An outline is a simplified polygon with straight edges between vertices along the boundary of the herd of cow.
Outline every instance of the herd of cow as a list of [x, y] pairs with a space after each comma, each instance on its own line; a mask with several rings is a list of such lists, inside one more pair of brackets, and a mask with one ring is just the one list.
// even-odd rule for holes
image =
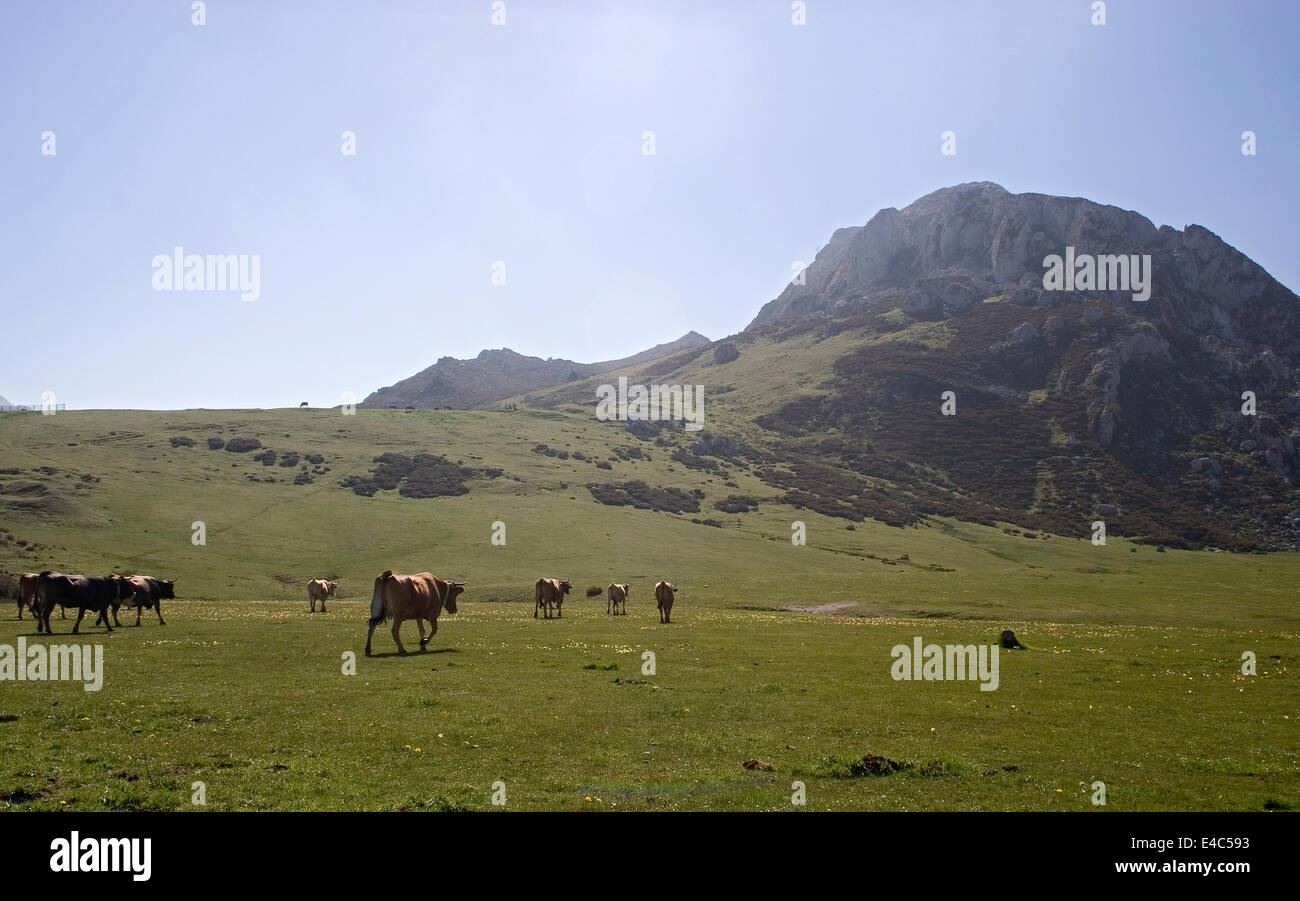
[[161, 612], [160, 600], [174, 598], [173, 581], [144, 576], [111, 574], [105, 577], [93, 577], [82, 575], [68, 575], [52, 571], [25, 573], [19, 579], [18, 616], [22, 620], [23, 607], [27, 606], [36, 620], [38, 632], [51, 633], [49, 618], [55, 606], [60, 607], [60, 618], [66, 618], [66, 608], [74, 608], [79, 611], [72, 632], [77, 635], [82, 620], [87, 612], [97, 613], [96, 624], [103, 624], [110, 633], [112, 628], [108, 621], [110, 612], [116, 626], [121, 627], [117, 612], [126, 601], [137, 610], [137, 627], [143, 609], [154, 609], [157, 613], [160, 625], [165, 625]]
[[[456, 599], [463, 591], [466, 583], [439, 579], [427, 572], [413, 575], [406, 575], [387, 570], [375, 579], [365, 652], [370, 657], [373, 632], [379, 623], [391, 620], [393, 624], [391, 632], [400, 655], [408, 654], [400, 638], [400, 627], [405, 620], [415, 619], [420, 637], [420, 651], [425, 652], [429, 641], [437, 633], [437, 620], [443, 609], [454, 615], [457, 611]], [[563, 597], [573, 589], [570, 581], [542, 578], [535, 583], [535, 599], [534, 618], [543, 610], [546, 618], [562, 617]], [[669, 623], [677, 588], [666, 581], [659, 581], [654, 588], [661, 623]], [[629, 584], [612, 582], [607, 589], [607, 613], [618, 613], [620, 606], [625, 616]], [[312, 580], [308, 588], [313, 607], [318, 596], [324, 599], [323, 591], [334, 583]], [[424, 619], [429, 621], [431, 629], [426, 637], [424, 629]]]
[[[72, 632], [76, 635], [87, 611], [98, 614], [95, 622], [112, 631], [108, 615], [119, 628], [118, 610], [125, 602], [136, 608], [138, 627], [143, 609], [156, 610], [160, 625], [165, 625], [161, 612], [161, 600], [174, 598], [174, 581], [143, 576], [112, 574], [101, 578], [48, 571], [23, 574], [19, 580], [18, 619], [26, 605], [36, 619], [38, 632], [51, 633], [49, 617], [56, 605], [65, 619], [67, 607], [79, 610]], [[400, 637], [400, 627], [408, 618], [416, 621], [422, 653], [437, 630], [437, 619], [444, 609], [451, 615], [457, 612], [456, 598], [463, 592], [466, 583], [439, 579], [429, 573], [406, 575], [387, 570], [375, 579], [365, 653], [370, 656], [372, 635], [379, 622], [393, 621], [392, 634], [400, 655], [407, 653]], [[534, 618], [543, 611], [545, 618], [562, 617], [563, 598], [573, 589], [570, 581], [544, 578], [536, 580]], [[657, 582], [654, 592], [661, 623], [669, 623], [677, 587], [665, 581]], [[327, 599], [337, 594], [336, 582], [314, 578], [308, 582], [308, 596], [313, 614], [318, 600], [324, 613]], [[607, 589], [607, 613], [625, 615], [630, 586], [626, 583], [611, 583]], [[432, 629], [426, 637], [423, 621], [428, 620]]]

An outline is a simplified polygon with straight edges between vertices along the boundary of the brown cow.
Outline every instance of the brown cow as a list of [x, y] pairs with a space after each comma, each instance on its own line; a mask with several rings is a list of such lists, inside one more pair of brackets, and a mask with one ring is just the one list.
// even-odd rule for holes
[[336, 596], [337, 584], [332, 581], [313, 579], [308, 582], [308, 594], [311, 606], [311, 612], [315, 613], [316, 601], [320, 600], [322, 613], [326, 612], [326, 598]]
[[[37, 597], [37, 587], [39, 580], [39, 573], [25, 573], [20, 576], [19, 593], [17, 602], [18, 612], [18, 617], [21, 621], [23, 608], [25, 606], [34, 611]], [[63, 611], [61, 607], [61, 616]]]
[[551, 611], [553, 606], [558, 617], [562, 618], [562, 604], [563, 598], [571, 589], [571, 584], [568, 580], [540, 579], [535, 584], [535, 606], [534, 615], [536, 619], [538, 610], [545, 610], [545, 618], [551, 618]]
[[659, 581], [655, 587], [655, 595], [662, 623], [669, 623], [671, 611], [675, 599], [676, 587], [665, 581]]
[[[371, 639], [376, 626], [382, 621], [393, 620], [392, 634], [400, 654], [404, 656], [407, 652], [400, 639], [400, 626], [406, 619], [415, 619], [420, 636], [420, 651], [425, 653], [429, 640], [437, 633], [437, 620], [444, 607], [450, 615], [457, 612], [456, 599], [466, 583], [438, 579], [428, 572], [412, 575], [399, 574], [387, 570], [375, 579], [368, 633], [365, 649], [366, 656], [371, 656]], [[424, 636], [424, 619], [430, 620], [431, 630], [428, 636]]]
[[[130, 604], [137, 610], [137, 621], [135, 625], [140, 626], [142, 609], [154, 609], [157, 614], [160, 625], [166, 625], [161, 613], [161, 599], [175, 599], [174, 590], [175, 581], [143, 576], [122, 576], [131, 586]], [[121, 600], [111, 605], [115, 626], [122, 627], [118, 617], [118, 611], [121, 605]]]
[[626, 615], [626, 600], [629, 589], [629, 585], [625, 583], [611, 583], [607, 589], [607, 615], [611, 612], [611, 604], [613, 614], [618, 616], [619, 610], [619, 606], [622, 605], [624, 615]]

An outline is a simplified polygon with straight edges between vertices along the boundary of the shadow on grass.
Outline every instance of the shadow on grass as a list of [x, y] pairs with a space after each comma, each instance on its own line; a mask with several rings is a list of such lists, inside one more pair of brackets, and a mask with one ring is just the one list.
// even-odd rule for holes
[[[460, 649], [449, 647], [431, 649], [422, 652], [417, 650], [407, 652], [406, 657], [415, 658], [432, 654], [451, 653], [461, 653]], [[385, 658], [401, 658], [403, 655], [396, 650], [386, 652], [373, 652], [368, 656], [372, 659]]]

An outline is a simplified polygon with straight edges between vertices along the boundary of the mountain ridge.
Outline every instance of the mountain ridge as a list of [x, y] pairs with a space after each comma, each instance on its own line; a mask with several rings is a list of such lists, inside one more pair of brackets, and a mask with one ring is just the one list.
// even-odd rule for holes
[[708, 345], [709, 339], [692, 330], [674, 341], [663, 343], [624, 358], [585, 364], [561, 358], [542, 358], [520, 354], [507, 348], [485, 349], [469, 361], [446, 356], [415, 375], [372, 393], [358, 405], [364, 408], [409, 406], [419, 409], [471, 409], [480, 408], [514, 395], [668, 357], [683, 350]]

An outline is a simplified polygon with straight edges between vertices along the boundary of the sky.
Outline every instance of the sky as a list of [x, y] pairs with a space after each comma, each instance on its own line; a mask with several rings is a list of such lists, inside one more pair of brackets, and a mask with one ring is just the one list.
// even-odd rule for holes
[[[987, 179], [1011, 191], [1080, 196], [1140, 212], [1158, 225], [1202, 224], [1300, 292], [1296, 234], [1300, 2], [1112, 1], [1096, 26], [1092, 0], [845, 2], [804, 0], [804, 25], [790, 0], [683, 2], [520, 0], [452, 2], [207, 2], [201, 26], [189, 1], [105, 3], [7, 0], [0, 7], [0, 355], [0, 393], [15, 403], [40, 403], [47, 391], [71, 409], [330, 406], [409, 376], [447, 355], [466, 359], [489, 347], [587, 362], [618, 358], [696, 330], [715, 340], [741, 330], [836, 230], [949, 185]], [[236, 290], [159, 290], [163, 264], [180, 246], [185, 254], [240, 255], [259, 272], [256, 300]], [[1256, 155], [1241, 154], [1243, 131], [1256, 132]], [[956, 132], [956, 154], [941, 154], [943, 132]]]

